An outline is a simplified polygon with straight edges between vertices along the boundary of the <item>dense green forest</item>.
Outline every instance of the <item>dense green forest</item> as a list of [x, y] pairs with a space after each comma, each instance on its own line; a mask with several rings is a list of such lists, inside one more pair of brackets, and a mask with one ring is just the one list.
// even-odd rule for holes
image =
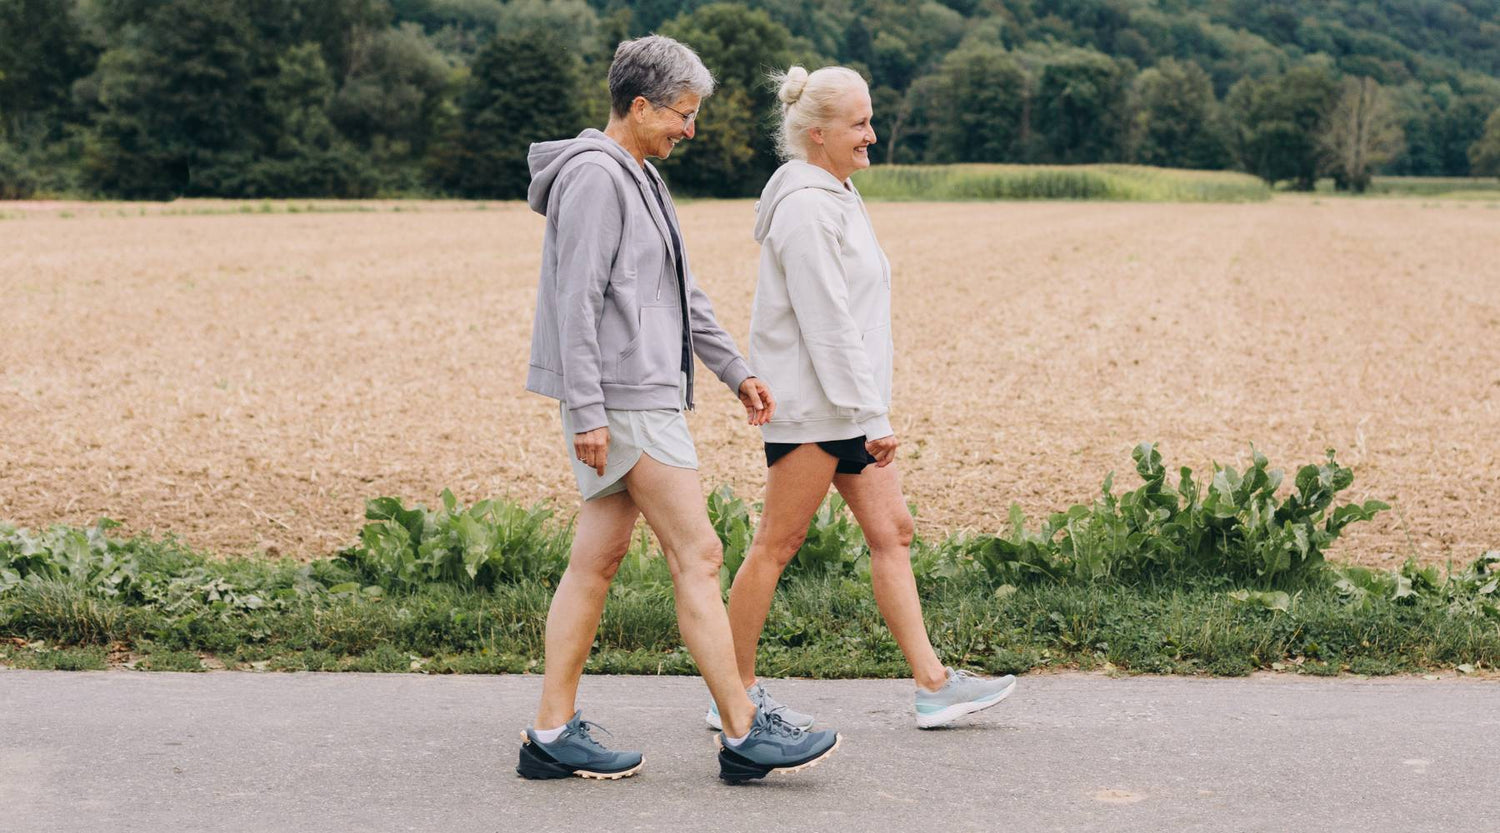
[[1500, 175], [1500, 0], [761, 0], [711, 3], [673, 0], [0, 0], [0, 198], [55, 194], [142, 198], [445, 194], [512, 198], [525, 193], [527, 144], [570, 134], [606, 120], [605, 70], [617, 41], [655, 30], [696, 47], [722, 84], [703, 110], [698, 136], [663, 166], [678, 191], [712, 195], [753, 195], [775, 165], [767, 119], [773, 99], [764, 72], [793, 63], [853, 65], [872, 81], [882, 163], [1013, 162], [1056, 163], [1129, 162], [1186, 168], [1235, 168], [1290, 187], [1310, 188], [1321, 175], [1359, 191], [1374, 173], [1453, 176]]

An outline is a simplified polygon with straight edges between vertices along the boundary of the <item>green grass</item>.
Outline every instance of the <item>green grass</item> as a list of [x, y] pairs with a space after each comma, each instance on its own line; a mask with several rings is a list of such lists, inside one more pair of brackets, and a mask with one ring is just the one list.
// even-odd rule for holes
[[102, 646], [51, 647], [36, 643], [26, 646], [20, 646], [0, 644], [0, 664], [19, 669], [72, 671], [103, 670], [108, 668], [107, 654]]
[[1092, 200], [1158, 202], [1236, 202], [1269, 200], [1272, 191], [1260, 179], [1243, 173], [1170, 169], [1125, 165], [1091, 165], [1061, 166], [966, 164], [935, 166], [874, 166], [854, 176], [861, 193], [870, 200], [912, 200], [935, 201], [977, 200]]
[[[1387, 507], [1379, 502], [1336, 504], [1354, 478], [1331, 454], [1286, 476], [1253, 450], [1248, 468], [1218, 467], [1200, 483], [1180, 468], [1174, 482], [1154, 445], [1142, 443], [1133, 454], [1139, 486], [1121, 491], [1107, 476], [1096, 499], [1031, 523], [1014, 508], [1008, 530], [914, 542], [912, 557], [931, 637], [944, 661], [997, 673], [1061, 667], [1160, 673], [1238, 675], [1266, 667], [1313, 674], [1388, 673], [1448, 668], [1495, 668], [1500, 662], [1500, 550], [1446, 572], [1410, 561], [1394, 572], [1331, 564], [1324, 557], [1347, 525], [1366, 521]], [[219, 559], [167, 539], [117, 538], [106, 521], [88, 529], [57, 527], [36, 533], [0, 524], [0, 664], [29, 668], [91, 669], [128, 654], [140, 670], [197, 671], [219, 666], [244, 669], [449, 673], [512, 673], [540, 670], [546, 614], [571, 541], [571, 526], [544, 507], [485, 500], [465, 508], [447, 492], [436, 510], [384, 498], [369, 501], [359, 545], [306, 564], [257, 556]], [[762, 643], [761, 669], [765, 674], [819, 677], [902, 677], [908, 670], [871, 597], [869, 550], [841, 501], [833, 497], [819, 511], [774, 600]], [[664, 559], [642, 535], [627, 555], [610, 593], [587, 670], [594, 673], [688, 674], [695, 670], [677, 631], [672, 588]], [[709, 497], [708, 516], [725, 549], [724, 586], [744, 555], [754, 528], [753, 508], [722, 489]]]
[[207, 670], [195, 652], [182, 650], [153, 650], [146, 645], [146, 656], [136, 663], [136, 668], [145, 671], [200, 672]]
[[[998, 597], [978, 576], [923, 584], [924, 607], [933, 644], [946, 662], [997, 674], [1060, 668], [1107, 669], [1128, 672], [1236, 676], [1271, 667], [1309, 674], [1387, 674], [1469, 666], [1500, 667], [1500, 624], [1490, 617], [1458, 615], [1444, 606], [1386, 600], [1365, 608], [1351, 606], [1331, 587], [1302, 590], [1284, 612], [1237, 603], [1221, 586], [1031, 586]], [[278, 611], [216, 619], [199, 628], [178, 628], [168, 615], [159, 614], [146, 623], [147, 639], [135, 645], [140, 670], [201, 671], [200, 654], [215, 656], [228, 667], [283, 670], [455, 673], [515, 673], [542, 670], [543, 636], [538, 615], [550, 600], [551, 586], [525, 581], [501, 592], [433, 587], [386, 599], [351, 598], [325, 602], [305, 601]], [[760, 671], [768, 675], [817, 678], [904, 677], [909, 672], [864, 582], [843, 578], [799, 578], [786, 581], [779, 590], [762, 643]], [[609, 598], [588, 673], [691, 674], [696, 670], [680, 641], [670, 594], [617, 583]], [[105, 667], [103, 646], [11, 648], [0, 651], [0, 662], [14, 667], [83, 670]]]

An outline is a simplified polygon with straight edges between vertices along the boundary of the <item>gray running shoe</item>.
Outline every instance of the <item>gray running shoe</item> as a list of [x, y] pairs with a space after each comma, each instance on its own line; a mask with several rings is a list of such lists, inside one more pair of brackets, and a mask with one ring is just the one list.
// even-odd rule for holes
[[1010, 695], [1015, 689], [1016, 679], [1010, 675], [994, 679], [978, 677], [949, 667], [947, 684], [935, 692], [929, 692], [919, 687], [915, 697], [916, 724], [921, 728], [934, 728], [951, 722], [959, 717], [985, 709], [997, 704]]
[[635, 752], [620, 752], [607, 749], [591, 736], [590, 732], [593, 727], [609, 733], [596, 723], [582, 720], [580, 712], [575, 712], [558, 738], [550, 743], [544, 743], [537, 739], [532, 729], [523, 730], [517, 774], [528, 779], [551, 779], [575, 776], [591, 779], [616, 780], [636, 774], [643, 767], [643, 755]]
[[814, 766], [833, 753], [841, 743], [841, 737], [832, 730], [811, 732], [792, 726], [777, 714], [758, 707], [752, 729], [738, 746], [729, 746], [722, 733], [715, 738], [719, 746], [720, 779], [732, 784], [752, 779], [760, 779], [773, 772], [789, 774]]
[[[779, 715], [783, 721], [795, 727], [806, 730], [814, 724], [814, 716], [793, 710], [773, 698], [759, 681], [747, 690], [747, 695], [755, 705], [771, 713]], [[711, 701], [705, 720], [710, 729], [722, 732], [723, 726], [716, 703]]]

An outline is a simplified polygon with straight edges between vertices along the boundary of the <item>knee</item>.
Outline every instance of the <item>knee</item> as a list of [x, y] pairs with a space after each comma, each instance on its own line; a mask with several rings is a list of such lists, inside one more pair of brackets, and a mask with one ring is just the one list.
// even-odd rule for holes
[[909, 548], [915, 536], [915, 529], [914, 520], [908, 511], [903, 511], [897, 521], [894, 533], [897, 545], [903, 548]]
[[612, 581], [620, 569], [624, 557], [628, 549], [628, 545], [619, 549], [618, 552], [612, 552], [603, 562], [600, 566], [598, 573], [599, 577], [606, 581]]
[[589, 558], [585, 560], [574, 559], [569, 565], [569, 569], [577, 571], [592, 579], [609, 583], [618, 572], [630, 545], [630, 540], [626, 539], [620, 542], [610, 544], [602, 551], [590, 554]]
[[805, 541], [807, 533], [806, 528], [783, 532], [769, 532], [757, 535], [754, 541], [755, 548], [760, 556], [779, 569], [784, 569], [796, 555]]
[[909, 548], [914, 538], [915, 530], [913, 519], [909, 512], [903, 509], [899, 515], [882, 524], [879, 529], [866, 531], [866, 535], [873, 557], [887, 556], [905, 558], [909, 557]]
[[674, 579], [710, 576], [717, 583], [723, 560], [723, 552], [722, 545], [717, 536], [709, 535], [683, 546], [679, 550], [667, 553], [669, 560], [669, 565]]

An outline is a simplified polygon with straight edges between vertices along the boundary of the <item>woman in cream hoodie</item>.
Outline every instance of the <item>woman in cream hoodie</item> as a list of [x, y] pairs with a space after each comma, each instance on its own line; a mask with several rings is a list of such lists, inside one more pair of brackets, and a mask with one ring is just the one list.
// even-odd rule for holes
[[873, 592], [884, 619], [911, 667], [917, 687], [915, 708], [918, 726], [933, 727], [999, 702], [1014, 689], [1014, 678], [982, 679], [944, 666], [929, 643], [910, 561], [913, 522], [903, 495], [895, 454], [898, 443], [890, 422], [893, 347], [890, 325], [891, 271], [851, 174], [870, 165], [869, 146], [876, 142], [868, 87], [858, 73], [835, 66], [811, 73], [794, 66], [778, 79], [782, 118], [778, 139], [785, 163], [768, 182], [758, 203], [755, 239], [763, 246], [751, 325], [750, 360], [779, 400], [774, 416], [762, 429], [769, 471], [763, 512], [750, 549], [731, 588], [729, 610], [741, 680], [793, 725], [810, 726], [814, 719], [775, 702], [756, 681], [756, 647], [781, 573], [800, 548], [812, 517], [832, 484], [844, 498], [861, 527], [870, 550]]

